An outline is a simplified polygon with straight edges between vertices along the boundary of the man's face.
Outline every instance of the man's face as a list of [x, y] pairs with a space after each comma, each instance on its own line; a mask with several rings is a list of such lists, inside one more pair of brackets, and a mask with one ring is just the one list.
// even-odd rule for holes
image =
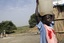
[[49, 15], [46, 15], [45, 17], [45, 21], [48, 21], [46, 22], [51, 23], [52, 19], [53, 18]]
[[52, 17], [50, 15], [46, 15], [42, 18], [45, 18], [43, 20], [45, 24], [50, 25], [50, 24], [52, 21]]

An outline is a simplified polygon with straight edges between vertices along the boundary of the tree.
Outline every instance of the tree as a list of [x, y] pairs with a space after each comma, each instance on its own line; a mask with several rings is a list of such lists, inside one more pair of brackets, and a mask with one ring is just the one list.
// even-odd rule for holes
[[4, 21], [0, 23], [0, 33], [3, 32], [4, 29], [7, 33], [10, 33], [17, 29], [15, 25], [10, 21]]
[[36, 19], [36, 15], [34, 14], [32, 14], [29, 20], [30, 29], [31, 28], [33, 28], [37, 23]]

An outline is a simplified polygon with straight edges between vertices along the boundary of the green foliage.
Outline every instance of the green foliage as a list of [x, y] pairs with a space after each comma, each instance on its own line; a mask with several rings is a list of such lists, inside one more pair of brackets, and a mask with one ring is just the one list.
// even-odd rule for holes
[[17, 29], [15, 25], [10, 21], [2, 21], [0, 24], [0, 33], [4, 31], [2, 30], [4, 30], [8, 33], [14, 32], [12, 31]]
[[36, 19], [36, 15], [34, 14], [32, 15], [31, 16], [29, 20], [29, 22], [30, 28], [34, 27], [37, 23]]

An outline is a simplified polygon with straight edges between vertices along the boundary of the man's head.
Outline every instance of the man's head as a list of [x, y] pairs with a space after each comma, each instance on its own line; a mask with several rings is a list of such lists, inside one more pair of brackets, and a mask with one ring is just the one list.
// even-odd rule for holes
[[42, 20], [41, 20], [44, 24], [48, 24], [46, 25], [50, 26], [50, 22], [51, 23], [53, 19], [53, 15], [49, 14], [42, 16]]

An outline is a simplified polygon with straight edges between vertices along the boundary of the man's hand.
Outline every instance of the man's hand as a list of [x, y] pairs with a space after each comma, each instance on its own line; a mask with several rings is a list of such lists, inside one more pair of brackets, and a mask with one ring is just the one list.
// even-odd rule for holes
[[39, 4], [38, 0], [36, 0], [36, 3]]

